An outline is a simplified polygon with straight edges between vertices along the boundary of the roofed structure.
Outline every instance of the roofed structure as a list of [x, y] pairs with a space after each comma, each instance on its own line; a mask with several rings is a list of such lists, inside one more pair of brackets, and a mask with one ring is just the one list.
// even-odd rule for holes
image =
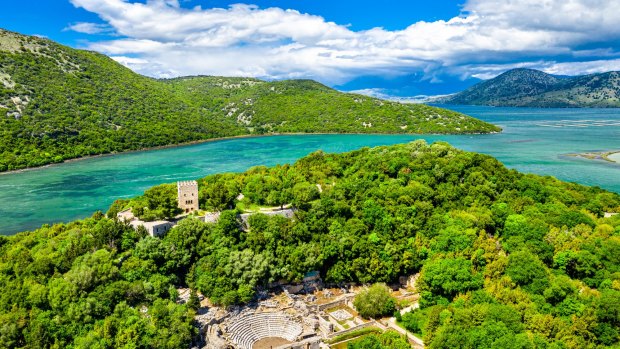
[[195, 211], [199, 209], [198, 186], [197, 181], [191, 180], [193, 181], [181, 181], [177, 182], [177, 190], [178, 194], [177, 199], [178, 203], [178, 207], [183, 210], [184, 213], [189, 213]]
[[139, 220], [134, 220], [128, 223], [136, 230], [141, 226], [142, 226], [146, 229], [150, 236], [154, 236], [153, 237], [162, 235], [170, 230], [175, 224], [171, 222], [163, 220], [148, 222], [143, 221]]

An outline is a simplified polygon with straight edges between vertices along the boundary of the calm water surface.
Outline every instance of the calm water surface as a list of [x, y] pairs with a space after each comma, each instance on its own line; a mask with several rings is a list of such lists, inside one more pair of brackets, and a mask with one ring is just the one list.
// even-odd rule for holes
[[45, 223], [64, 222], [89, 216], [96, 210], [105, 210], [117, 198], [126, 198], [138, 195], [152, 185], [184, 179], [192, 179], [219, 172], [238, 172], [257, 165], [272, 165], [292, 162], [319, 148], [327, 152], [343, 152], [362, 147], [402, 143], [422, 138], [430, 142], [444, 140], [461, 149], [489, 154], [496, 157], [507, 166], [525, 172], [547, 175], [587, 185], [595, 185], [620, 193], [620, 164], [566, 157], [567, 153], [620, 149], [620, 109], [543, 109], [468, 107], [450, 107], [450, 108], [501, 126], [504, 130], [502, 134], [455, 136], [323, 135], [283, 136], [227, 140], [175, 148], [109, 156], [0, 176], [0, 233], [5, 235], [36, 228]]

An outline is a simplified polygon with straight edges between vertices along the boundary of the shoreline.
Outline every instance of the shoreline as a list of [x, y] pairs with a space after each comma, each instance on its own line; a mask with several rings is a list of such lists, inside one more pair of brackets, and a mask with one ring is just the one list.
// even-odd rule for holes
[[82, 161], [99, 158], [108, 157], [125, 154], [144, 152], [155, 150], [160, 150], [181, 147], [219, 141], [236, 139], [251, 138], [256, 138], [266, 136], [264, 135], [238, 135], [236, 136], [232, 136], [211, 138], [203, 140], [198, 140], [174, 144], [157, 146], [138, 149], [135, 149], [118, 152], [114, 152], [92, 155], [69, 159], [56, 163], [52, 163], [40, 166], [0, 172], [0, 176], [5, 175], [31, 171], [77, 162]]
[[[585, 159], [590, 160], [598, 160], [616, 164], [620, 164], [620, 158], [617, 160], [613, 159], [619, 155], [620, 155], [620, 150], [607, 150], [609, 151], [589, 152], [577, 153], [565, 154], [568, 156], [572, 157]], [[617, 155], [613, 157], [613, 155]]]
[[240, 139], [259, 138], [277, 136], [301, 136], [324, 135], [376, 135], [399, 136], [448, 135], [489, 135], [501, 133], [503, 130], [496, 132], [496, 131], [484, 133], [477, 132], [475, 133], [338, 133], [334, 132], [306, 133], [275, 133], [258, 135], [258, 134], [239, 135], [233, 136], [219, 137], [167, 145], [158, 146], [115, 152], [92, 155], [69, 159], [63, 161], [58, 163], [52, 163], [40, 166], [0, 172], [0, 176], [38, 170], [56, 166], [68, 164], [74, 162], [119, 155], [175, 148], [213, 142]]
[[[606, 154], [605, 154], [604, 158], [608, 161], [609, 161], [620, 164], [620, 151], [613, 151], [615, 152], [610, 152]], [[614, 157], [618, 157], [618, 159], [616, 161], [612, 155], [617, 155]]]

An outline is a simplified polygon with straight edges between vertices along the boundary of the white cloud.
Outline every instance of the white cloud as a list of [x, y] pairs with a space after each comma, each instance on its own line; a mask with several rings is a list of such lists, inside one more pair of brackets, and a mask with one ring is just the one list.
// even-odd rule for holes
[[571, 75], [590, 74], [609, 71], [620, 71], [620, 59], [612, 59], [610, 60], [601, 60], [581, 62], [557, 63], [551, 63], [541, 69], [548, 73], [559, 75]]
[[397, 97], [392, 95], [384, 89], [380, 88], [370, 88], [366, 89], [362, 89], [358, 90], [346, 91], [348, 93], [355, 94], [359, 94], [371, 97], [392, 101], [395, 101], [403, 103], [430, 103], [435, 102], [439, 98], [447, 96], [448, 95], [436, 95], [434, 96], [420, 95], [409, 97]]
[[363, 89], [348, 91], [346, 92], [353, 94], [358, 94], [377, 98], [384, 99], [390, 99], [391, 97], [387, 92], [386, 94], [386, 90], [382, 88], [366, 88], [368, 89]]
[[569, 76], [591, 74], [612, 71], [620, 71], [620, 58], [614, 59], [583, 61], [560, 62], [539, 60], [535, 61], [502, 64], [478, 65], [466, 65], [458, 67], [453, 70], [454, 75], [459, 75], [458, 70], [462, 73], [469, 72], [471, 76], [483, 80], [492, 78], [510, 69], [519, 68], [527, 68], [540, 70], [549, 74]]
[[70, 25], [63, 30], [70, 30], [78, 32], [88, 34], [92, 34], [109, 33], [113, 30], [111, 27], [105, 24], [94, 23], [86, 22], [78, 22]]
[[123, 65], [127, 67], [129, 67], [139, 65], [149, 64], [149, 61], [144, 59], [132, 57], [120, 56], [112, 56], [113, 59]]
[[[278, 8], [261, 9], [253, 5], [237, 4], [225, 9], [184, 8], [175, 0], [149, 0], [145, 3], [132, 3], [125, 0], [70, 0], [74, 5], [95, 13], [123, 38], [90, 44], [89, 48], [120, 57], [137, 56], [150, 64], [143, 63], [128, 65], [134, 70], [149, 75], [183, 75], [187, 74], [248, 75], [267, 78], [310, 77], [329, 83], [341, 83], [361, 74], [396, 75], [423, 71], [430, 80], [438, 70], [466, 76], [487, 76], [517, 61], [534, 62], [525, 64], [550, 70], [583, 72], [605, 67], [616, 67], [616, 64], [600, 64], [601, 56], [617, 57], [616, 47], [606, 46], [584, 49], [579, 48], [592, 43], [609, 42], [620, 39], [620, 11], [616, 10], [617, 0], [468, 0], [461, 15], [446, 21], [417, 22], [403, 30], [391, 31], [380, 28], [362, 31], [352, 31], [346, 26], [326, 21], [322, 17]], [[582, 64], [546, 62], [545, 57], [562, 57], [564, 61], [574, 59]], [[97, 29], [82, 25], [81, 30]]]
[[145, 59], [123, 56], [111, 56], [111, 58], [126, 67], [131, 69], [135, 71], [142, 71], [146, 73], [151, 76], [156, 76], [162, 78], [170, 78], [175, 77], [180, 75], [178, 71], [171, 70], [166, 67], [156, 63], [151, 62]]
[[88, 46], [92, 49], [105, 52], [109, 54], [125, 54], [129, 53], [144, 54], [151, 54], [169, 50], [174, 50], [175, 44], [173, 43], [164, 43], [157, 41], [145, 39], [118, 39], [118, 40], [98, 42], [93, 43]]

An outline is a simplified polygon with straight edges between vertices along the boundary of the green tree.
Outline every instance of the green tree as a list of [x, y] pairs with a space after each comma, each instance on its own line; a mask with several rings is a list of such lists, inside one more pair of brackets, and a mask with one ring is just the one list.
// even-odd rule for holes
[[198, 297], [196, 291], [192, 289], [190, 293], [189, 299], [188, 299], [187, 303], [187, 307], [190, 309], [197, 310], [200, 306], [200, 302]]
[[361, 339], [355, 340], [347, 343], [347, 349], [408, 349], [412, 347], [408, 342], [406, 338], [398, 333], [390, 330], [384, 333], [377, 335], [374, 334], [365, 336]]
[[528, 250], [523, 250], [511, 254], [509, 257], [509, 261], [506, 270], [506, 274], [510, 276], [513, 281], [522, 286], [535, 293], [541, 294], [546, 289], [549, 284], [546, 266], [541, 262], [539, 258]]
[[145, 191], [144, 196], [143, 196], [146, 202], [148, 211], [143, 214], [148, 219], [171, 218], [182, 212], [178, 207], [176, 185], [172, 184], [163, 184], [161, 185], [155, 186]]
[[369, 288], [358, 293], [355, 298], [353, 304], [360, 315], [365, 318], [375, 318], [387, 315], [392, 315], [396, 309], [396, 302], [395, 298], [391, 296], [391, 291], [385, 284], [377, 283], [369, 287]]
[[459, 256], [458, 258], [442, 258], [433, 260], [426, 263], [422, 269], [420, 277], [418, 281], [419, 289], [422, 293], [424, 300], [420, 305], [429, 305], [437, 301], [436, 296], [450, 301], [457, 295], [472, 290], [476, 290], [483, 286], [483, 280], [482, 275], [473, 272], [472, 262]]

